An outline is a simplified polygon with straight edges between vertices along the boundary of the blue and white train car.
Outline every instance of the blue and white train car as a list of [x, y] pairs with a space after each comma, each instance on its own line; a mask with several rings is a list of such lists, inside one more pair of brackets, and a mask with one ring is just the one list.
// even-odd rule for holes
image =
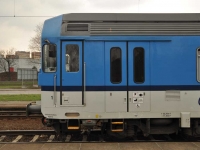
[[43, 121], [46, 125], [54, 127], [57, 132], [63, 135], [72, 131], [81, 131], [82, 128], [90, 130], [98, 125], [103, 132], [112, 134], [116, 132], [129, 136], [134, 136], [137, 132], [141, 132], [145, 135], [154, 134], [166, 134], [177, 133], [181, 128], [184, 133], [196, 135], [200, 134], [199, 122], [200, 114], [200, 14], [104, 14], [77, 13], [73, 14], [65, 14], [45, 21], [42, 33], [42, 68], [39, 74], [39, 84], [42, 90], [41, 103], [41, 111], [45, 118]]

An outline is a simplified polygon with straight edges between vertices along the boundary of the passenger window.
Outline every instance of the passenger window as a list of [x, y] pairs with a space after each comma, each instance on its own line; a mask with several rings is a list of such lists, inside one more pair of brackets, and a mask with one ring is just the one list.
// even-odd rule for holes
[[56, 46], [52, 44], [47, 44], [49, 45], [44, 45], [43, 48], [43, 60], [42, 64], [43, 72], [56, 72]]
[[110, 79], [112, 83], [116, 84], [121, 82], [122, 80], [122, 68], [121, 66], [122, 62], [121, 58], [122, 60], [121, 55], [121, 49], [118, 47], [113, 47], [112, 49], [111, 47], [110, 54], [110, 62], [111, 60], [110, 65]]
[[72, 44], [70, 44], [66, 46], [66, 71], [69, 72], [78, 72], [79, 70], [79, 49], [78, 45]]
[[134, 73], [133, 71], [134, 77], [134, 82], [137, 83], [143, 83], [145, 80], [145, 74], [144, 67], [145, 69], [144, 62], [144, 49], [141, 47], [136, 47], [135, 49], [134, 47], [133, 53], [134, 63], [133, 67], [134, 67], [133, 69]]
[[197, 50], [197, 81], [200, 82], [200, 48], [198, 49]]

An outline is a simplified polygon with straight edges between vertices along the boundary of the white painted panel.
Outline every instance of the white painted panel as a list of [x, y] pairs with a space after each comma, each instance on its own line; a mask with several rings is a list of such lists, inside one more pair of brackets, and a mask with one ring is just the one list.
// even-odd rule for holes
[[[176, 118], [180, 118], [180, 112], [190, 112], [192, 117], [200, 117], [200, 106], [198, 103], [200, 96], [200, 91], [181, 91], [180, 96], [180, 101], [174, 100], [169, 100], [171, 101], [166, 100], [166, 95], [165, 91], [151, 91], [145, 92], [145, 96], [143, 98], [143, 102], [138, 103], [142, 106], [138, 109], [134, 108], [134, 103], [129, 104], [130, 108], [129, 112], [126, 111], [127, 107], [127, 103], [124, 102], [124, 98], [126, 98], [126, 92], [108, 92], [104, 93], [104, 91], [98, 92], [86, 92], [86, 102], [85, 100], [86, 105], [80, 107], [71, 105], [60, 106], [60, 94], [61, 93], [57, 92], [57, 104], [55, 108], [52, 97], [53, 96], [53, 92], [42, 91], [42, 102], [41, 100], [42, 108], [42, 114], [51, 114], [55, 115], [54, 118], [66, 119], [65, 112], [76, 112], [80, 113], [79, 118], [97, 118], [95, 117], [102, 118], [164, 118], [169, 117]], [[170, 114], [170, 116], [162, 115], [164, 114]], [[131, 94], [129, 91], [129, 98]], [[109, 94], [112, 93], [112, 96]]]
[[190, 112], [181, 112], [181, 127], [184, 128], [189, 128], [190, 126]]
[[[135, 119], [146, 118], [167, 118], [165, 117], [172, 118], [181, 118], [180, 111], [169, 112], [171, 113], [167, 115], [163, 115], [163, 111], [161, 112], [150, 112], [146, 111], [142, 112], [143, 111], [139, 112], [88, 112], [84, 111], [86, 112], [80, 112], [80, 116], [77, 117], [77, 119], [100, 119], [117, 118], [131, 118]], [[66, 110], [68, 107], [64, 108], [44, 108], [44, 109], [43, 113], [45, 117], [49, 118], [60, 119], [75, 119], [72, 117], [67, 118], [65, 115]], [[193, 118], [200, 118], [200, 111], [198, 112], [190, 112], [190, 117]]]
[[[55, 107], [54, 102], [54, 92], [52, 91], [41, 91], [41, 103], [42, 107]], [[56, 106], [57, 108], [60, 104], [60, 92], [56, 92], [56, 100], [55, 98], [56, 104]]]
[[167, 112], [178, 111], [183, 112], [181, 111], [189, 112], [196, 111], [200, 111], [200, 106], [198, 103], [198, 101], [200, 97], [200, 92], [198, 91], [180, 91], [180, 100], [166, 100], [166, 92], [164, 91], [152, 91], [151, 94], [151, 111], [154, 112]]
[[71, 92], [62, 92], [62, 105], [82, 105], [82, 92], [73, 92], [69, 91]]
[[106, 99], [106, 112], [127, 112], [127, 92], [125, 91], [111, 91], [109, 92], [105, 92], [106, 94], [105, 93]]
[[[44, 108], [52, 108], [52, 112], [56, 112], [61, 113], [61, 111], [61, 110], [65, 110], [62, 113], [71, 112], [93, 112], [91, 113], [98, 112], [105, 112], [105, 96], [104, 92], [86, 92], [85, 98], [85, 105], [81, 106], [82, 105], [60, 105], [60, 92], [57, 92], [57, 97], [56, 108], [54, 105], [54, 101], [52, 98], [52, 97], [54, 93], [52, 92], [42, 91], [41, 97], [42, 97], [41, 103], [42, 107], [42, 111], [44, 114], [47, 109]], [[69, 93], [65, 93], [66, 95], [70, 95], [70, 91]], [[76, 94], [75, 92], [72, 94]]]
[[85, 102], [86, 106], [84, 110], [84, 111], [89, 112], [105, 112], [105, 93], [104, 91], [102, 92], [86, 92], [85, 98]]

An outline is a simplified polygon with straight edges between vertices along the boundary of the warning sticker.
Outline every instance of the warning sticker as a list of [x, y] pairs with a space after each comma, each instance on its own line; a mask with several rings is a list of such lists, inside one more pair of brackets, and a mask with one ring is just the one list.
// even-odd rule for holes
[[140, 104], [136, 104], [136, 107], [139, 108], [140, 108]]

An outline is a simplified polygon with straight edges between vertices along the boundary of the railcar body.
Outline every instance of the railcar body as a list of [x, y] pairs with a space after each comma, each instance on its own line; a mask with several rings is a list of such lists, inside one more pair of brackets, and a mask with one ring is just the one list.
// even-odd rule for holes
[[44, 122], [49, 126], [53, 126], [58, 133], [63, 134], [73, 131], [80, 131], [83, 127], [89, 130], [98, 125], [102, 131], [112, 134], [117, 132], [124, 133], [128, 136], [134, 136], [137, 132], [141, 132], [145, 135], [154, 134], [166, 134], [175, 133], [182, 129], [183, 133], [199, 135], [200, 101], [200, 14], [65, 14], [45, 21], [42, 33], [42, 68], [39, 74], [39, 84], [42, 90], [41, 103], [41, 109], [44, 116], [46, 117]]

